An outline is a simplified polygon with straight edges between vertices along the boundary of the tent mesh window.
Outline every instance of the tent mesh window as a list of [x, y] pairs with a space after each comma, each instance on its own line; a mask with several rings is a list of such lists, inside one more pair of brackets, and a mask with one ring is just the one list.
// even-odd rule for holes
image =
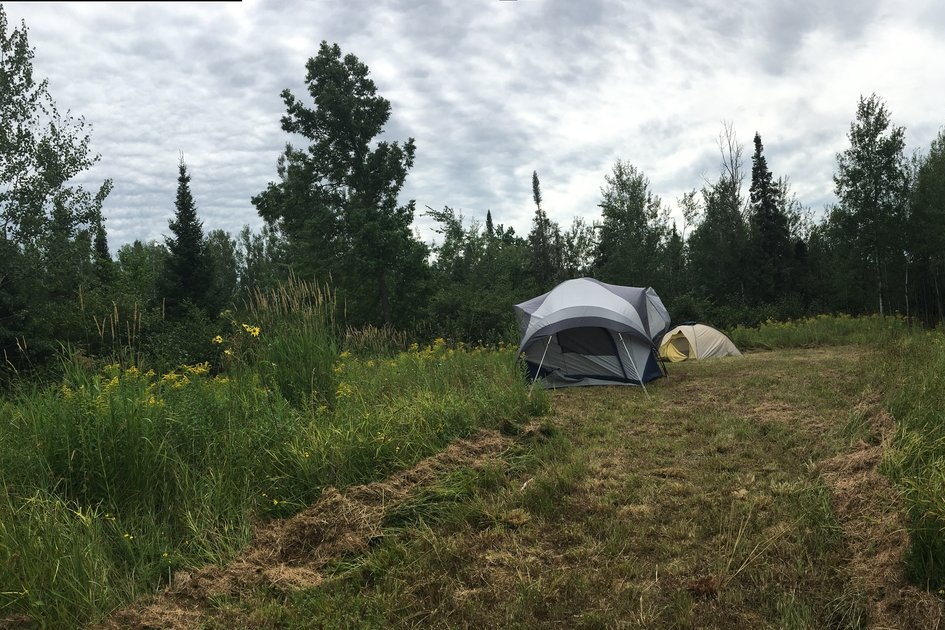
[[561, 349], [562, 353], [575, 353], [584, 355], [607, 356], [616, 356], [616, 348], [610, 335], [603, 328], [595, 327], [572, 328], [557, 333], [557, 342]]

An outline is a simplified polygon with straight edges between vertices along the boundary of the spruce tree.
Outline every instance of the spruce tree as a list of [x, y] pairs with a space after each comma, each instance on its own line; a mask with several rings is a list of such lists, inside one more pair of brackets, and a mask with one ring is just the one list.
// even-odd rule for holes
[[169, 254], [165, 270], [163, 290], [167, 303], [167, 311], [173, 315], [181, 315], [187, 302], [204, 309], [214, 306], [209, 303], [208, 288], [213, 284], [210, 277], [211, 269], [201, 222], [198, 218], [195, 202], [190, 190], [190, 179], [186, 165], [181, 156], [175, 206], [175, 217], [168, 223], [172, 236], [164, 238]]
[[561, 276], [561, 237], [559, 227], [557, 223], [549, 219], [541, 205], [542, 199], [537, 171], [533, 171], [532, 183], [533, 197], [536, 209], [528, 239], [531, 251], [531, 266], [532, 276], [538, 291], [543, 292], [551, 289]]
[[760, 135], [757, 131], [753, 139], [755, 149], [752, 159], [752, 176], [749, 201], [750, 249], [749, 255], [753, 269], [751, 292], [755, 302], [770, 303], [784, 296], [787, 290], [792, 259], [792, 245], [780, 187], [768, 168]]
[[114, 264], [109, 249], [106, 230], [104, 226], [104, 218], [99, 214], [93, 225], [92, 231], [94, 235], [93, 244], [93, 257], [96, 273], [100, 283], [106, 286], [110, 284], [114, 276]]

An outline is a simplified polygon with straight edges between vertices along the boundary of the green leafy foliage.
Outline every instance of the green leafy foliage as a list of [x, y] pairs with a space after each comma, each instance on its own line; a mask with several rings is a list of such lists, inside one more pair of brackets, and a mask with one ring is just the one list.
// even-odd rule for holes
[[90, 137], [84, 119], [60, 114], [45, 82], [32, 76], [34, 51], [29, 45], [27, 25], [10, 28], [4, 8], [0, 5], [0, 252], [3, 260], [0, 283], [0, 381], [18, 372], [28, 373], [40, 370], [53, 357], [58, 338], [80, 338], [82, 328], [81, 295], [101, 280], [92, 264], [94, 232], [102, 223], [101, 206], [111, 189], [111, 180], [105, 180], [94, 195], [71, 181], [94, 165], [99, 157], [90, 153]]
[[667, 225], [668, 221], [659, 197], [651, 193], [649, 181], [644, 174], [631, 164], [618, 160], [613, 168], [612, 174], [604, 176], [607, 186], [601, 190], [602, 200], [599, 205], [602, 210], [603, 219], [599, 227], [595, 263], [595, 271], [600, 280], [610, 283], [643, 287], [652, 286], [659, 287], [664, 284], [665, 267], [664, 248], [669, 231]]
[[945, 128], [932, 141], [928, 154], [920, 158], [911, 193], [908, 241], [909, 271], [912, 275], [911, 286], [914, 293], [914, 307], [928, 323], [941, 322], [945, 317], [945, 301], [942, 296], [945, 289]]
[[874, 94], [867, 98], [861, 97], [857, 107], [856, 119], [851, 125], [848, 135], [850, 147], [837, 155], [838, 169], [834, 177], [836, 194], [840, 203], [831, 211], [830, 222], [836, 225], [839, 243], [851, 251], [855, 282], [871, 284], [874, 303], [881, 315], [893, 304], [905, 306], [898, 296], [904, 294], [891, 289], [891, 279], [902, 277], [904, 242], [906, 231], [907, 194], [909, 183], [904, 153], [904, 128], [893, 125], [890, 114], [882, 100]]
[[403, 143], [377, 140], [390, 116], [390, 102], [377, 94], [367, 66], [351, 53], [343, 56], [340, 47], [323, 41], [316, 56], [309, 59], [305, 81], [314, 106], [308, 107], [287, 89], [282, 94], [287, 113], [282, 119], [283, 131], [303, 136], [309, 143], [307, 151], [288, 145], [277, 166], [280, 180], [252, 199], [259, 213], [270, 225], [277, 225], [288, 239], [292, 262], [299, 273], [325, 283], [330, 277], [347, 307], [347, 315], [352, 323], [394, 323], [394, 313], [400, 313], [394, 302], [409, 302], [420, 289], [424, 274], [425, 247], [413, 237], [410, 228], [414, 215], [414, 202], [398, 206], [398, 195], [414, 162], [415, 146], [412, 138]]
[[500, 224], [493, 226], [491, 231], [482, 232], [479, 224], [474, 221], [464, 227], [464, 217], [448, 206], [440, 210], [430, 209], [428, 215], [438, 222], [437, 232], [443, 237], [442, 243], [436, 247], [433, 268], [438, 281], [430, 305], [431, 318], [440, 334], [454, 338], [493, 343], [504, 341], [510, 342], [517, 338], [514, 316], [511, 305], [532, 297], [533, 285], [529, 262], [533, 253], [528, 242], [515, 236], [513, 231]]

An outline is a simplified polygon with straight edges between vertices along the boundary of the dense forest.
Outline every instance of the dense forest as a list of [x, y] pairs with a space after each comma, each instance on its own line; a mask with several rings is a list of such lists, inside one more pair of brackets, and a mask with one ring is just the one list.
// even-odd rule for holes
[[[905, 155], [904, 127], [897, 126], [880, 95], [861, 96], [848, 132], [849, 146], [838, 154], [834, 176], [836, 201], [818, 221], [791, 190], [789, 176], [767, 162], [760, 131], [745, 148], [731, 125], [724, 124], [718, 138], [719, 172], [673, 202], [662, 200], [633, 160], [618, 160], [602, 181], [598, 219], [561, 225], [549, 217], [537, 169], [529, 182], [535, 207], [530, 232], [519, 235], [489, 211], [482, 222], [450, 207], [417, 209], [414, 200], [402, 205], [400, 194], [419, 150], [413, 139], [381, 140], [392, 106], [376, 89], [365, 63], [325, 41], [306, 65], [307, 98], [283, 90], [282, 129], [300, 144], [288, 144], [275, 167], [276, 179], [250, 200], [265, 223], [259, 232], [246, 227], [238, 234], [204, 230], [197, 199], [190, 192], [191, 173], [181, 155], [175, 200], [168, 200], [168, 228], [163, 242], [132, 242], [110, 252], [103, 208], [113, 183], [108, 179], [92, 191], [74, 182], [96, 162], [85, 120], [59, 111], [45, 81], [34, 78], [26, 24], [12, 28], [0, 8], [0, 380], [44, 371], [62, 348], [90, 357], [130, 351], [159, 368], [211, 359], [217, 350], [211, 342], [253, 291], [269, 289], [293, 275], [331, 288], [338, 305], [337, 321], [344, 327], [392, 327], [420, 340], [438, 337], [489, 343], [516, 338], [512, 304], [542, 293], [568, 278], [591, 276], [608, 283], [655, 287], [676, 322], [701, 319], [722, 328], [821, 313], [898, 313], [925, 325], [936, 325], [945, 316], [945, 129], [922, 154]], [[439, 225], [437, 243], [422, 242], [412, 227], [419, 213], [425, 213]]]

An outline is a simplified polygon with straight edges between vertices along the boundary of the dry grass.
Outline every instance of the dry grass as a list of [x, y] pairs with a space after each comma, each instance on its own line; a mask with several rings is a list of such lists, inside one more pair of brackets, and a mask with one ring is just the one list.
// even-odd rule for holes
[[224, 596], [239, 597], [262, 586], [281, 591], [316, 587], [323, 582], [322, 570], [326, 564], [352, 554], [366, 551], [371, 542], [382, 535], [381, 526], [385, 511], [405, 500], [416, 487], [429, 483], [444, 471], [462, 466], [477, 467], [507, 448], [510, 440], [494, 431], [481, 430], [475, 436], [455, 442], [442, 452], [380, 482], [351, 487], [343, 494], [333, 487], [326, 488], [317, 502], [302, 512], [288, 519], [269, 522], [259, 527], [249, 548], [226, 567], [208, 566], [196, 571], [178, 573], [163, 593], [151, 601], [115, 613], [104, 625], [110, 628], [148, 627], [171, 628], [193, 628], [208, 610], [213, 598]]
[[878, 628], [939, 628], [945, 625], [945, 612], [937, 597], [906, 583], [903, 560], [909, 545], [904, 508], [900, 497], [888, 479], [878, 471], [884, 454], [895, 436], [895, 422], [881, 404], [878, 395], [866, 394], [854, 408], [854, 417], [864, 419], [869, 433], [850, 450], [820, 462], [819, 468], [831, 492], [832, 505], [843, 530], [850, 556], [846, 568], [850, 581], [862, 592], [868, 603], [871, 626]]

